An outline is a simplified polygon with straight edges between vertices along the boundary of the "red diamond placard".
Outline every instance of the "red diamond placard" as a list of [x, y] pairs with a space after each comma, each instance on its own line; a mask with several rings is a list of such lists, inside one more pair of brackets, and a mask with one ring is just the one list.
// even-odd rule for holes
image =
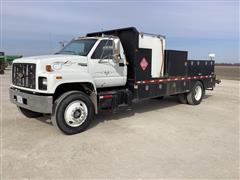
[[143, 71], [145, 71], [148, 65], [148, 62], [146, 58], [144, 56], [140, 62], [140, 65]]

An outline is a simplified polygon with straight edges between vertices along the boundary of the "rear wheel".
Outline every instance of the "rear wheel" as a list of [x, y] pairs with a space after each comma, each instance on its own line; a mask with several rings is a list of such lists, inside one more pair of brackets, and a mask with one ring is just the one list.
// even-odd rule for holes
[[32, 111], [18, 106], [19, 111], [25, 116], [29, 118], [36, 118], [41, 117], [44, 115], [41, 113]]
[[52, 121], [54, 125], [55, 126], [59, 129], [66, 134], [74, 134], [79, 133], [85, 130], [88, 126], [93, 118], [94, 112], [94, 108], [92, 102], [88, 96], [88, 95], [82, 92], [76, 91], [72, 91], [64, 94], [57, 99], [55, 103], [55, 107], [54, 114], [52, 117]]
[[179, 94], [177, 95], [178, 101], [182, 104], [187, 104], [187, 94], [183, 93], [185, 94]]
[[190, 92], [187, 95], [187, 100], [189, 104], [193, 105], [197, 105], [201, 103], [204, 93], [204, 91], [202, 83], [199, 81], [197, 81]]

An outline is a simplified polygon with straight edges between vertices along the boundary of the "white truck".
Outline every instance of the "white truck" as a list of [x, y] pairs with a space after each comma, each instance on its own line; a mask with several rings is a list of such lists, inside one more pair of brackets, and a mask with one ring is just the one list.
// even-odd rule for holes
[[83, 37], [75, 38], [56, 54], [43, 56], [25, 57], [14, 60], [12, 68], [12, 81], [10, 89], [10, 101], [16, 104], [19, 109], [25, 116], [30, 118], [42, 116], [44, 114], [51, 114], [51, 118], [54, 125], [63, 132], [67, 134], [74, 134], [82, 132], [88, 127], [94, 116], [102, 110], [108, 110], [115, 111], [124, 106], [131, 106], [134, 100], [140, 100], [149, 98], [160, 97], [171, 95], [176, 95], [180, 102], [195, 105], [199, 104], [201, 101], [206, 89], [213, 90], [215, 84], [214, 61], [204, 60], [192, 61], [194, 60], [187, 60], [187, 51], [165, 50], [165, 37], [161, 35], [150, 34], [140, 32], [133, 27], [90, 33]]

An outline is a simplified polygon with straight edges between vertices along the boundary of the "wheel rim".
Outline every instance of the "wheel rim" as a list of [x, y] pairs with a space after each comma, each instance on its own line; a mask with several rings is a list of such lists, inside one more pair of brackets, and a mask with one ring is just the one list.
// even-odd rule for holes
[[83, 101], [78, 100], [70, 103], [66, 108], [64, 114], [64, 118], [66, 123], [71, 127], [77, 127], [83, 124], [85, 121], [87, 117], [88, 113], [88, 109], [86, 105]]
[[200, 86], [196, 86], [194, 93], [194, 96], [197, 101], [199, 101], [201, 99], [202, 93], [202, 88]]

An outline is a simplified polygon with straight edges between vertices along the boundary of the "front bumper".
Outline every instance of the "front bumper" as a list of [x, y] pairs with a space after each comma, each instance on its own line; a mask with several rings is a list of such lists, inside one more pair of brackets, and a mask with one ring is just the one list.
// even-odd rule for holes
[[[52, 109], [53, 103], [52, 105], [53, 100], [52, 96], [39, 95], [31, 94], [23, 92], [20, 90], [12, 88], [10, 88], [9, 91], [10, 101], [18, 106], [22, 107], [35, 112], [45, 113], [47, 114], [52, 113]], [[21, 103], [17, 101], [17, 97], [21, 97], [22, 98], [22, 102]]]

